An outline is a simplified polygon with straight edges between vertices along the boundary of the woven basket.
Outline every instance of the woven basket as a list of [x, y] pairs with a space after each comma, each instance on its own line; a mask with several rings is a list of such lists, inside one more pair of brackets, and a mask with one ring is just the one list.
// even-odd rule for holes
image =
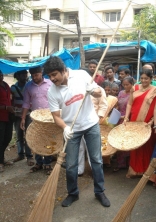
[[31, 119], [38, 122], [43, 123], [41, 124], [45, 123], [47, 124], [48, 123], [54, 123], [54, 121], [51, 113], [49, 109], [39, 109], [32, 111], [30, 115]]
[[100, 125], [101, 137], [105, 137], [107, 141], [105, 146], [104, 144], [103, 146], [103, 143], [101, 148], [102, 154], [102, 156], [108, 156], [114, 154], [117, 150], [112, 147], [108, 142], [108, 139], [107, 138], [109, 133], [112, 129], [112, 126], [108, 125]]
[[123, 124], [121, 124], [111, 130], [108, 136], [108, 141], [110, 144], [110, 145], [119, 150], [126, 151], [128, 151], [139, 148], [141, 146], [146, 143], [149, 139], [151, 135], [151, 127], [146, 124], [147, 123], [141, 122], [128, 122], [127, 121], [126, 126]]
[[40, 155], [47, 156], [56, 154], [62, 149], [63, 145], [63, 133], [61, 128], [59, 127], [54, 123], [52, 123], [44, 124], [33, 121], [29, 126], [27, 129], [26, 134], [26, 140], [28, 145], [32, 150], [35, 153]]

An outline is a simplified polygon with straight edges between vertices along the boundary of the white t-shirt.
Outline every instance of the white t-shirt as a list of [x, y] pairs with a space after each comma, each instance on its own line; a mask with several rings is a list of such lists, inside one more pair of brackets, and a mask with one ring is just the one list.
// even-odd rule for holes
[[[69, 69], [68, 85], [63, 85], [57, 86], [54, 84], [49, 88], [48, 93], [48, 99], [51, 112], [55, 112], [60, 110], [61, 108], [62, 110], [62, 118], [67, 125], [71, 126], [73, 120], [81, 104], [83, 99], [86, 92], [86, 85], [91, 82], [91, 78], [87, 72], [83, 70], [73, 70]], [[77, 118], [73, 128], [73, 131], [81, 131], [89, 128], [97, 123], [99, 119], [95, 111], [90, 95], [87, 95], [82, 107]], [[95, 88], [98, 88], [98, 86], [94, 81]]]

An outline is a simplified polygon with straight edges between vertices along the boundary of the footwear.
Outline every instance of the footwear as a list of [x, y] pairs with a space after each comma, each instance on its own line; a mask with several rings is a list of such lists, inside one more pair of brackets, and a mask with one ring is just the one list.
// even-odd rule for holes
[[43, 169], [42, 166], [42, 165], [35, 164], [35, 166], [30, 169], [30, 173], [33, 173]]
[[78, 177], [82, 177], [83, 176], [83, 172], [82, 174], [78, 174]]
[[13, 165], [15, 163], [12, 161], [4, 161], [4, 165], [7, 166]]
[[117, 172], [121, 169], [117, 167], [113, 169], [113, 172]]
[[68, 195], [64, 201], [62, 203], [62, 207], [69, 207], [73, 202], [78, 200], [79, 199], [79, 195]]
[[4, 165], [2, 164], [0, 164], [0, 173], [4, 171]]
[[45, 171], [46, 175], [50, 175], [53, 169], [51, 165], [43, 165], [43, 170]]
[[95, 197], [98, 199], [102, 206], [106, 207], [110, 207], [110, 202], [107, 197], [106, 197], [104, 193], [100, 193], [102, 194], [95, 194]]
[[27, 165], [29, 166], [33, 166], [34, 164], [34, 159], [32, 158], [27, 158]]
[[16, 157], [14, 160], [13, 158], [13, 162], [17, 162], [23, 160], [25, 158], [23, 157], [20, 156]]

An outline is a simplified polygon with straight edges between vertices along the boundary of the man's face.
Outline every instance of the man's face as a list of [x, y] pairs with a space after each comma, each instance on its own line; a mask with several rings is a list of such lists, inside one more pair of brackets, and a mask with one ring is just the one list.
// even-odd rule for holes
[[27, 74], [20, 74], [18, 78], [18, 81], [24, 84], [27, 82], [28, 76]]
[[108, 69], [106, 72], [106, 76], [109, 80], [110, 79], [114, 78], [114, 73], [112, 69]]
[[114, 66], [114, 71], [117, 72], [119, 67], [119, 65], [115, 65], [117, 66]]
[[37, 84], [41, 83], [43, 79], [42, 74], [43, 73], [33, 73], [35, 74], [31, 74], [32, 80]]
[[54, 71], [49, 73], [48, 75], [51, 81], [57, 86], [63, 85], [64, 83], [65, 77], [65, 73], [63, 70], [62, 74], [60, 71], [56, 70]]
[[120, 71], [119, 74], [119, 79], [122, 81], [126, 76], [127, 78], [127, 73], [126, 75], [124, 71]]
[[96, 64], [89, 64], [88, 69], [89, 69], [91, 74], [94, 74], [95, 71], [97, 66]]

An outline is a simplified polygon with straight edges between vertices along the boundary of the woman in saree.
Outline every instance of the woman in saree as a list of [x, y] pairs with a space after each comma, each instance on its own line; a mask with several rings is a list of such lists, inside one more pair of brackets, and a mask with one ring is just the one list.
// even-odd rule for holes
[[[133, 122], [133, 121], [144, 122], [150, 125], [152, 124], [153, 120], [154, 112], [156, 101], [156, 87], [151, 85], [152, 77], [152, 72], [149, 70], [143, 70], [140, 75], [141, 84], [137, 85], [134, 86], [133, 91], [130, 96], [127, 106], [126, 112], [124, 120], [124, 125], [129, 120]], [[152, 154], [154, 147], [154, 130], [153, 130], [150, 138], [144, 145], [137, 149], [136, 150], [130, 151], [130, 159], [129, 168], [128, 172], [126, 176], [128, 178], [132, 178], [136, 177], [144, 175], [143, 174], [146, 170], [150, 162]]]
[[[120, 91], [118, 97], [118, 110], [121, 114], [121, 117], [118, 123], [118, 124], [122, 124], [124, 120], [126, 111], [127, 103], [128, 103], [131, 92], [131, 90], [134, 84], [134, 82], [133, 78], [129, 76], [130, 77], [125, 77], [122, 81], [122, 85], [124, 89], [125, 90]], [[117, 161], [116, 166], [113, 171], [114, 172], [116, 172], [122, 169], [128, 168], [129, 164], [129, 152], [127, 151], [119, 151], [116, 153]]]

